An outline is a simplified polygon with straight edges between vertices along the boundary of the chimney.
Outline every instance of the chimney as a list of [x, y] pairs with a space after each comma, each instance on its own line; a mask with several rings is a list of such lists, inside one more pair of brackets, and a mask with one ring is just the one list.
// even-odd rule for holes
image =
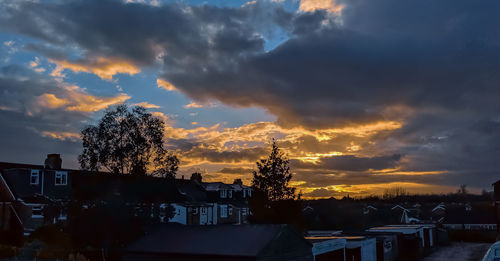
[[203, 183], [202, 182], [202, 177], [201, 173], [197, 172], [194, 173], [193, 172], [190, 178], [190, 180], [195, 182], [199, 184]]
[[233, 183], [233, 184], [237, 185], [235, 184], [242, 186], [243, 184], [241, 179], [235, 179]]
[[60, 156], [60, 154], [48, 154], [44, 165], [46, 169], [59, 170], [61, 169], [62, 165], [62, 160]]

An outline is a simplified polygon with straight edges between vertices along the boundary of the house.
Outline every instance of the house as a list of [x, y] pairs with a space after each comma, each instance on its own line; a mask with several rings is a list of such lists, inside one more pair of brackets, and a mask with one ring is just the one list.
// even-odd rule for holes
[[[52, 224], [66, 219], [66, 214], [60, 206], [71, 199], [71, 188], [73, 171], [62, 168], [60, 154], [49, 154], [44, 165], [18, 164], [12, 163], [0, 163], [0, 199], [2, 199], [3, 205], [10, 205], [12, 213], [23, 228], [24, 235], [28, 235], [37, 228], [45, 224]], [[2, 222], [6, 222], [2, 216]]]
[[398, 222], [402, 224], [411, 224], [420, 222], [420, 219], [418, 218], [420, 214], [420, 206], [417, 207], [419, 208], [407, 208], [402, 206], [398, 204], [397, 204], [391, 208], [391, 211], [396, 214], [398, 218]]
[[346, 239], [342, 238], [323, 237], [315, 236], [310, 236], [305, 238], [313, 245], [312, 249], [312, 253], [315, 261], [345, 261], [345, 255]]
[[[205, 225], [228, 224], [240, 224], [247, 223], [247, 219], [250, 212], [248, 205], [248, 198], [251, 194], [250, 189], [241, 183], [227, 184], [220, 182], [205, 183], [201, 181], [201, 175], [194, 173], [190, 180], [180, 179], [176, 179], [176, 187], [183, 196], [183, 199], [172, 204], [175, 210], [174, 216], [167, 221], [188, 225]], [[163, 205], [161, 211], [167, 209], [167, 205]]]
[[287, 225], [244, 225], [238, 226], [228, 225], [206, 226], [183, 226], [175, 224], [164, 224], [156, 227], [149, 233], [129, 245], [124, 252], [123, 261], [162, 260], [267, 260], [313, 260], [311, 244]]
[[495, 207], [489, 203], [478, 203], [474, 205], [469, 204], [461, 205], [454, 205], [448, 206], [446, 210], [446, 214], [445, 218], [443, 222], [443, 227], [448, 229], [455, 230], [497, 230], [497, 222], [495, 216]]
[[431, 211], [431, 220], [438, 221], [436, 222], [442, 223], [444, 220], [446, 213], [446, 207], [444, 203], [442, 201], [441, 203], [434, 207]]
[[495, 210], [496, 216], [497, 234], [497, 238], [500, 238], [500, 180], [493, 184], [494, 188], [494, 194]]

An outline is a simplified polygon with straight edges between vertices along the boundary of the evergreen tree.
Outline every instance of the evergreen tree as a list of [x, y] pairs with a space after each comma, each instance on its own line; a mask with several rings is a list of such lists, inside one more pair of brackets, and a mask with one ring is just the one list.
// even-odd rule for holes
[[256, 163], [259, 170], [253, 172], [253, 179], [252, 186], [254, 190], [263, 194], [269, 201], [275, 201], [291, 199], [295, 199], [295, 188], [289, 186], [289, 183], [292, 178], [292, 174], [290, 173], [289, 162], [283, 152], [281, 152], [277, 144], [276, 140], [273, 139], [271, 153], [267, 159], [262, 159]]

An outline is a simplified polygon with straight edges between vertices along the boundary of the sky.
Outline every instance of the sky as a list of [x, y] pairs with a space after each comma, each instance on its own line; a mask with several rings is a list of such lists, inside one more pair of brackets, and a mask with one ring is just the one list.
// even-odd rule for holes
[[218, 1], [182, 0], [177, 1], [143, 0], [0, 0], [0, 161], [41, 164], [48, 153], [61, 153], [65, 168], [78, 168], [77, 157], [82, 149], [79, 133], [85, 126], [96, 123], [106, 109], [121, 103], [144, 106], [166, 122], [166, 144], [181, 160], [178, 177], [200, 171], [204, 180], [232, 182], [237, 177], [250, 184], [256, 161], [267, 156], [273, 137], [290, 160], [294, 186], [307, 198], [356, 197], [379, 194], [389, 187], [404, 187], [411, 193], [447, 193], [456, 191], [460, 184], [467, 184], [470, 191], [492, 190], [491, 184], [499, 179], [500, 144], [500, 30], [499, 1], [435, 0], [404, 1], [396, 0], [222, 0]]

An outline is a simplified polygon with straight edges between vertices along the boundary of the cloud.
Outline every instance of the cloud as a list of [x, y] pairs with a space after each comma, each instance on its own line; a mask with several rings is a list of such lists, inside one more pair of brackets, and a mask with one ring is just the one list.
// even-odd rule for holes
[[[396, 0], [371, 1], [367, 0], [300, 1], [301, 12], [286, 11], [281, 3], [259, 2], [233, 8], [206, 5], [192, 6], [174, 3], [156, 7], [142, 4], [125, 4], [121, 1], [90, 1], [20, 3], [15, 8], [7, 7], [2, 10], [0, 26], [8, 32], [26, 35], [38, 41], [30, 47], [56, 61], [65, 61], [77, 71], [100, 73], [104, 79], [111, 79], [119, 70], [99, 72], [95, 69], [103, 67], [95, 57], [125, 61], [138, 69], [153, 68], [158, 70], [158, 87], [179, 91], [198, 104], [213, 100], [235, 107], [259, 107], [277, 116], [277, 123], [257, 123], [233, 129], [220, 127], [181, 129], [170, 126], [169, 138], [185, 141], [192, 145], [186, 155], [216, 163], [224, 162], [224, 151], [239, 162], [248, 162], [263, 154], [241, 152], [263, 146], [264, 139], [280, 137], [291, 158], [311, 165], [320, 163], [345, 170], [328, 170], [323, 173], [308, 173], [306, 169], [297, 170], [297, 179], [313, 184], [338, 182], [376, 185], [380, 182], [405, 182], [412, 185], [436, 182], [443, 186], [452, 186], [461, 182], [480, 187], [489, 187], [497, 177], [497, 163], [500, 158], [499, 103], [500, 96], [498, 66], [500, 43], [497, 30], [500, 19], [496, 13], [500, 6], [498, 1], [445, 0], [437, 2], [429, 0], [408, 2]], [[33, 97], [51, 93], [54, 97], [42, 96], [51, 110], [66, 109], [68, 105], [57, 105], [57, 99], [73, 102], [62, 94], [53, 92], [36, 92], [27, 104], [33, 105]], [[380, 167], [397, 165], [398, 171], [416, 175], [381, 174], [373, 175], [368, 166]], [[15, 99], [5, 99], [4, 108], [20, 108]], [[419, 175], [427, 171], [444, 171], [438, 175]], [[67, 54], [76, 49], [78, 57], [74, 59]], [[405, 155], [397, 160], [391, 160], [392, 155]]]
[[80, 88], [66, 83], [57, 81], [49, 77], [35, 73], [30, 69], [24, 67], [12, 65], [0, 68], [0, 85], [2, 89], [0, 93], [0, 103], [2, 107], [0, 111], [0, 120], [7, 123], [0, 130], [0, 147], [9, 149], [0, 150], [0, 155], [5, 161], [22, 162], [38, 162], [33, 160], [44, 156], [40, 153], [54, 151], [64, 154], [66, 164], [73, 164], [66, 167], [76, 167], [76, 156], [80, 153], [79, 132], [92, 118], [94, 112], [104, 109], [111, 105], [125, 101], [130, 97], [124, 93], [109, 97], [95, 96]]
[[299, 10], [303, 11], [308, 12], [319, 10], [326, 10], [329, 12], [336, 13], [340, 13], [345, 6], [346, 5], [340, 4], [338, 4], [336, 0], [300, 0]]
[[202, 104], [195, 102], [190, 102], [190, 103], [184, 106], [184, 108], [188, 109], [197, 108], [212, 108], [216, 106], [216, 103], [212, 103]]
[[248, 174], [252, 173], [253, 169], [249, 168], [237, 167], [224, 167], [218, 171], [218, 173], [231, 174]]
[[158, 78], [157, 81], [157, 86], [160, 88], [162, 88], [169, 91], [175, 91], [176, 89], [174, 85], [173, 85], [169, 82], [163, 79]]
[[142, 107], [151, 109], [152, 108], [161, 108], [161, 106], [153, 104], [147, 103], [149, 102], [143, 102], [134, 104], [136, 106], [140, 106]]
[[99, 77], [106, 80], [112, 80], [114, 75], [122, 73], [123, 74], [135, 75], [140, 72], [140, 69], [131, 63], [120, 59], [109, 58], [103, 57], [98, 57], [93, 59], [71, 62], [64, 60], [59, 60], [49, 59], [49, 62], [56, 64], [55, 68], [50, 75], [60, 77], [64, 77], [63, 71], [67, 69], [77, 73], [80, 72], [93, 73]]
[[41, 133], [42, 137], [47, 137], [55, 139], [62, 140], [79, 141], [80, 139], [80, 133], [64, 132], [53, 132], [45, 131]]
[[397, 167], [402, 155], [381, 156], [375, 157], [357, 157], [353, 155], [342, 155], [338, 156], [327, 157], [321, 158], [320, 165], [326, 168], [334, 170], [362, 171], [373, 170], [379, 170], [393, 168]]

